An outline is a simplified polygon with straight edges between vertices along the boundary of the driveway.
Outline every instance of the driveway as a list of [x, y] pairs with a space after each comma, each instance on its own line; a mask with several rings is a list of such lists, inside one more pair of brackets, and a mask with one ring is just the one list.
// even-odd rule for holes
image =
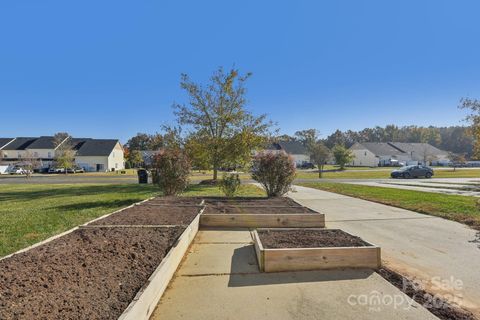
[[289, 196], [301, 203], [326, 215], [327, 228], [339, 228], [359, 236], [370, 242], [377, 244], [382, 247], [382, 259], [385, 265], [405, 275], [413, 277], [421, 281], [434, 293], [449, 293], [464, 307], [480, 316], [480, 242], [479, 233], [461, 224], [439, 218], [337, 194], [299, 186], [295, 186], [295, 190]]

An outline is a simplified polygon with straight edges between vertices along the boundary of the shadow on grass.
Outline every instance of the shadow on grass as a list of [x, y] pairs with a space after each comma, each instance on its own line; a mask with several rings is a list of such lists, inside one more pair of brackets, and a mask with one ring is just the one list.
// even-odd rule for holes
[[104, 194], [131, 193], [149, 193], [156, 190], [155, 186], [147, 185], [134, 185], [132, 184], [128, 185], [75, 185], [59, 187], [54, 185], [43, 186], [33, 185], [27, 187], [26, 191], [23, 185], [19, 190], [9, 191], [0, 191], [0, 201], [11, 201], [34, 200], [51, 197], [68, 196], [79, 196]]

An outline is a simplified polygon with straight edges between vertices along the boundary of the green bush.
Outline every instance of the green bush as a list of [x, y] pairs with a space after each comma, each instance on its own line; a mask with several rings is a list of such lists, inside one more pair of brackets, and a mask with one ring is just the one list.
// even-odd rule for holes
[[188, 185], [188, 180], [190, 173], [190, 162], [185, 153], [177, 149], [170, 150], [161, 150], [154, 158], [153, 164], [154, 170], [153, 182], [158, 185], [165, 195], [176, 195], [184, 191]]
[[269, 197], [276, 196], [281, 196], [290, 190], [292, 182], [295, 178], [296, 171], [294, 162], [291, 156], [282, 151], [278, 153], [266, 152], [256, 155], [253, 160], [251, 172], [253, 179], [262, 184]]
[[227, 197], [234, 197], [237, 192], [238, 192], [241, 182], [238, 174], [234, 173], [225, 173], [220, 183], [220, 188], [224, 193]]

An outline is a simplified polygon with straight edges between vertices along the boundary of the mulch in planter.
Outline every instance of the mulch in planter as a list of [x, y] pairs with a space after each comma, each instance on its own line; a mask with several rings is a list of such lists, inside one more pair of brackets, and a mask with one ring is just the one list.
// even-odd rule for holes
[[328, 229], [324, 230], [320, 229], [299, 229], [279, 230], [270, 229], [266, 230], [259, 230], [257, 231], [264, 248], [274, 249], [279, 248], [306, 248], [329, 247], [357, 247], [372, 246], [360, 238], [349, 234], [341, 230], [335, 229]]
[[258, 198], [251, 197], [239, 198], [231, 198], [205, 197], [205, 204], [212, 206], [274, 206], [280, 206], [301, 207], [301, 205], [289, 198], [285, 197], [263, 198], [258, 197]]
[[173, 228], [98, 228], [80, 229], [40, 246], [0, 261], [0, 319], [116, 319], [120, 316], [160, 263], [185, 228], [179, 227]]
[[201, 207], [191, 206], [184, 207], [164, 206], [154, 206], [138, 205], [113, 214], [103, 219], [96, 221], [88, 225], [167, 225], [186, 225], [190, 224], [200, 211]]
[[200, 205], [202, 201], [202, 198], [196, 197], [180, 197], [168, 196], [166, 197], [157, 197], [143, 203], [144, 204], [149, 205], [147, 204], [166, 205], [182, 205], [180, 206], [189, 205]]
[[302, 206], [294, 207], [272, 207], [264, 206], [260, 207], [248, 206], [243, 206], [239, 205], [235, 206], [228, 205], [230, 206], [207, 206], [205, 209], [204, 214], [316, 214], [319, 213], [306, 207], [300, 207]]

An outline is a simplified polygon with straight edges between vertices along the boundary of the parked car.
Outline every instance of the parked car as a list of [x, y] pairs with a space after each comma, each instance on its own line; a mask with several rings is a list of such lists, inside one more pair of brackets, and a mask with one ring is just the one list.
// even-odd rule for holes
[[32, 173], [31, 170], [26, 169], [19, 167], [15, 167], [11, 169], [10, 169], [9, 173], [13, 175], [14, 174], [26, 174], [30, 173], [30, 174]]
[[50, 167], [48, 171], [48, 173], [65, 173], [65, 169], [64, 168]]
[[413, 165], [409, 166], [405, 166], [397, 170], [392, 171], [391, 173], [391, 177], [394, 178], [406, 178], [404, 179], [412, 178], [416, 178], [420, 177], [431, 178], [434, 174], [434, 172], [432, 168], [426, 166], [420, 165]]
[[297, 166], [297, 168], [302, 169], [314, 169], [315, 167], [316, 166], [312, 163], [308, 162], [305, 162]]
[[69, 168], [65, 169], [67, 170], [67, 173], [83, 173], [85, 172], [83, 168], [77, 167], [73, 167], [75, 168]]

